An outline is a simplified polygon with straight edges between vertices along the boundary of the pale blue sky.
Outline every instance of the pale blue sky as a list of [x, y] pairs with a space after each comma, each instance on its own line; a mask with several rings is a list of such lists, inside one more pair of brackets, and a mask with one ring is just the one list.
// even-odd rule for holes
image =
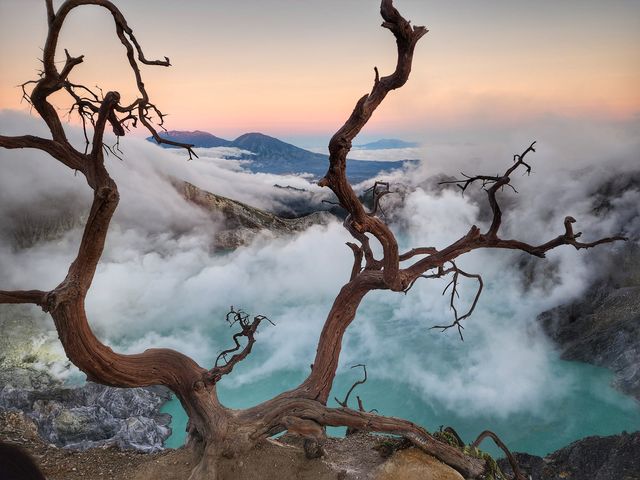
[[[393, 37], [380, 26], [377, 0], [259, 1], [205, 1], [131, 0], [115, 2], [127, 17], [149, 57], [169, 55], [173, 69], [145, 68], [146, 84], [157, 103], [170, 113], [170, 127], [186, 129], [205, 129], [229, 137], [256, 129], [277, 135], [326, 136], [336, 129], [350, 112], [356, 99], [371, 87], [373, 65], [388, 73], [395, 63]], [[640, 2], [627, 0], [499, 1], [462, 0], [454, 2], [415, 0], [395, 0], [396, 7], [414, 23], [426, 25], [431, 31], [418, 45], [410, 83], [387, 99], [364, 133], [396, 134], [428, 128], [468, 126], [478, 122], [509, 125], [550, 115], [622, 121], [638, 115], [640, 103]], [[35, 0], [0, 0], [0, 51], [3, 67], [0, 73], [0, 107], [21, 108], [16, 84], [33, 77], [46, 29], [44, 1]], [[109, 18], [96, 7], [86, 7], [70, 16], [59, 44], [75, 54], [86, 54], [86, 62], [77, 70], [75, 79], [125, 93], [131, 90], [131, 79]]]

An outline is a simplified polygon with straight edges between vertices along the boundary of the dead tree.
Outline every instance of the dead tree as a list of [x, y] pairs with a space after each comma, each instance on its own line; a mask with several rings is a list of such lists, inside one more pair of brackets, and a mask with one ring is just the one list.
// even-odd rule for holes
[[[111, 220], [119, 200], [118, 188], [104, 165], [105, 154], [113, 150], [103, 140], [108, 125], [118, 137], [124, 135], [128, 126], [140, 124], [149, 130], [157, 141], [183, 147], [192, 155], [191, 146], [162, 139], [156, 130], [163, 122], [163, 113], [149, 100], [138, 65], [170, 66], [169, 60], [148, 60], [122, 13], [109, 0], [67, 0], [55, 11], [52, 0], [46, 0], [48, 34], [43, 53], [43, 69], [39, 79], [23, 84], [24, 95], [49, 128], [51, 139], [34, 136], [0, 136], [0, 146], [7, 149], [26, 148], [41, 150], [74, 171], [81, 173], [93, 192], [93, 200], [77, 254], [62, 282], [53, 290], [0, 291], [0, 303], [35, 304], [50, 313], [67, 356], [90, 380], [118, 387], [165, 385], [177, 395], [190, 418], [189, 437], [200, 458], [191, 479], [215, 479], [219, 457], [241, 454], [269, 436], [288, 429], [312, 440], [322, 439], [324, 426], [344, 426], [363, 431], [384, 432], [401, 436], [459, 471], [466, 478], [476, 478], [484, 473], [487, 463], [433, 437], [423, 428], [405, 420], [347, 408], [328, 408], [327, 403], [336, 373], [344, 333], [353, 320], [361, 300], [372, 290], [408, 291], [418, 279], [452, 275], [453, 297], [461, 276], [470, 276], [457, 267], [454, 260], [468, 251], [487, 248], [515, 249], [540, 257], [553, 248], [568, 244], [579, 249], [623, 239], [617, 236], [582, 244], [572, 229], [573, 217], [566, 218], [563, 233], [540, 245], [500, 238], [501, 212], [497, 197], [502, 188], [510, 185], [510, 175], [517, 169], [530, 169], [524, 158], [534, 149], [531, 144], [502, 175], [466, 177], [458, 183], [462, 189], [475, 182], [483, 182], [494, 215], [490, 226], [485, 232], [475, 225], [463, 236], [445, 248], [420, 247], [401, 253], [392, 230], [376, 215], [377, 201], [372, 211], [366, 211], [345, 176], [346, 158], [354, 139], [389, 92], [403, 86], [409, 77], [415, 45], [428, 29], [410, 25], [393, 6], [392, 0], [381, 0], [382, 26], [392, 32], [397, 42], [397, 66], [392, 74], [381, 78], [376, 67], [372, 90], [359, 99], [351, 115], [330, 141], [330, 167], [319, 185], [330, 188], [348, 214], [344, 224], [353, 237], [354, 262], [350, 278], [338, 293], [326, 319], [310, 374], [300, 385], [254, 407], [235, 411], [219, 403], [216, 383], [249, 354], [256, 328], [263, 317], [239, 322], [248, 346], [221, 364], [207, 369], [182, 353], [167, 349], [150, 349], [138, 354], [124, 355], [113, 351], [94, 336], [85, 314], [85, 299], [102, 254]], [[65, 50], [66, 60], [60, 71], [54, 61], [59, 34], [68, 14], [77, 7], [96, 4], [112, 14], [117, 35], [123, 46], [138, 88], [138, 98], [130, 104], [122, 104], [118, 91], [104, 94], [70, 81], [70, 74], [83, 60], [82, 56], [75, 57]], [[72, 108], [83, 120], [86, 144], [83, 152], [70, 144], [58, 114], [48, 97], [59, 91], [66, 91], [72, 99]], [[462, 328], [461, 321], [471, 313], [456, 314], [453, 322], [441, 328]], [[382, 258], [376, 258], [369, 243], [372, 237], [382, 245]]]

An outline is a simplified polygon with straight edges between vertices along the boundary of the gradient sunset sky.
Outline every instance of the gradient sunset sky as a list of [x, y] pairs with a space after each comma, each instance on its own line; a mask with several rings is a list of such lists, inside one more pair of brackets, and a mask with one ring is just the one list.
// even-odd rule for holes
[[[385, 76], [395, 65], [395, 43], [391, 33], [381, 27], [377, 0], [309, 0], [219, 1], [116, 0], [148, 57], [170, 57], [173, 68], [145, 67], [142, 74], [153, 101], [166, 112], [168, 129], [199, 129], [230, 138], [252, 130], [283, 137], [327, 137], [343, 123], [358, 98], [370, 89], [376, 65]], [[365, 130], [366, 135], [415, 139], [431, 129], [456, 129], [475, 125], [511, 125], [549, 117], [588, 118], [598, 121], [624, 121], [637, 119], [640, 111], [640, 0], [455, 1], [396, 0], [395, 6], [415, 24], [427, 26], [430, 31], [417, 46], [412, 75], [407, 85], [387, 98]], [[35, 77], [46, 32], [46, 20], [44, 0], [0, 0], [0, 108], [28, 110], [16, 85]], [[67, 47], [72, 55], [85, 54], [85, 62], [75, 70], [74, 81], [131, 94], [134, 78], [127, 69], [124, 51], [115, 34], [111, 18], [102, 8], [84, 7], [69, 17], [58, 46], [60, 59]]]

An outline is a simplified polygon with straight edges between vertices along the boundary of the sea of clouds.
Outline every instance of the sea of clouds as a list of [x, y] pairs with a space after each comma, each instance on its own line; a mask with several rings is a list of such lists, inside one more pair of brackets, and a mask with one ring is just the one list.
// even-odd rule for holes
[[[335, 295], [351, 273], [352, 253], [343, 243], [351, 239], [339, 222], [314, 227], [291, 238], [258, 237], [252, 244], [230, 252], [215, 252], [212, 240], [222, 221], [186, 202], [171, 184], [173, 178], [189, 181], [200, 188], [268, 210], [279, 211], [294, 192], [273, 188], [275, 184], [304, 188], [316, 199], [328, 194], [303, 176], [254, 175], [243, 168], [243, 160], [224, 160], [216, 149], [198, 150], [200, 158], [189, 161], [183, 151], [163, 149], [141, 139], [125, 137], [120, 142], [122, 160], [109, 155], [106, 166], [120, 187], [121, 200], [87, 304], [90, 322], [100, 339], [122, 352], [137, 352], [152, 347], [170, 347], [186, 353], [205, 366], [211, 365], [220, 350], [229, 347], [231, 332], [223, 319], [230, 306], [269, 316], [278, 326], [262, 325], [254, 353], [224, 382], [229, 389], [243, 388], [262, 379], [279, 375], [303, 377], [313, 359], [318, 336]], [[476, 311], [465, 324], [465, 342], [461, 342], [456, 331], [438, 332], [428, 328], [452, 320], [447, 298], [441, 295], [447, 280], [422, 280], [406, 295], [373, 291], [366, 299], [346, 337], [341, 362], [341, 373], [354, 363], [367, 363], [371, 377], [409, 390], [427, 402], [441, 404], [471, 416], [478, 412], [501, 415], [537, 410], [572, 387], [570, 378], [553, 368], [558, 355], [536, 326], [535, 317], [542, 311], [578, 297], [589, 286], [615, 246], [605, 246], [592, 253], [565, 247], [553, 252], [523, 276], [523, 256], [514, 252], [473, 252], [458, 261], [460, 268], [483, 275], [485, 288]], [[538, 149], [527, 158], [533, 166], [532, 176], [512, 175], [518, 194], [505, 190], [504, 236], [538, 243], [562, 233], [564, 216], [573, 215], [586, 240], [623, 231], [638, 240], [640, 193], [636, 187], [613, 195], [607, 214], [593, 212], [594, 195], [603, 182], [624, 178], [637, 169], [640, 147], [634, 125], [598, 125], [555, 120], [534, 125]], [[486, 227], [486, 209], [480, 189], [462, 196], [457, 188], [442, 188], [431, 180], [434, 176], [501, 172], [533, 139], [516, 130], [471, 136], [463, 141], [425, 141], [423, 148], [400, 152], [375, 153], [377, 159], [395, 160], [407, 153], [422, 160], [419, 166], [389, 174], [386, 179], [402, 187], [402, 195], [388, 196], [388, 215], [405, 249], [417, 246], [443, 247], [465, 234], [473, 223]], [[63, 279], [80, 240], [82, 222], [52, 239], [18, 249], [15, 244], [16, 224], [69, 210], [82, 219], [90, 207], [91, 193], [84, 178], [37, 150], [0, 151], [0, 266], [2, 289], [50, 289]], [[46, 134], [38, 118], [11, 111], [1, 111], [0, 130], [4, 135]], [[461, 290], [460, 310], [473, 298], [475, 283], [468, 281]], [[81, 132], [68, 128], [75, 143], [81, 145]]]

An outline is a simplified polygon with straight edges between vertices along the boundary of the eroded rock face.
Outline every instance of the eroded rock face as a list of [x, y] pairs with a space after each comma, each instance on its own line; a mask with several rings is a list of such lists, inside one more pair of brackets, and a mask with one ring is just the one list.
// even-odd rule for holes
[[[603, 437], [596, 436], [588, 437], [575, 442], [543, 458], [521, 453], [515, 453], [520, 468], [534, 480], [558, 480], [562, 479], [577, 480], [640, 480], [640, 431], [632, 434], [625, 433], [618, 435]], [[506, 460], [499, 460], [498, 463], [505, 473], [511, 474], [511, 470]]]
[[169, 391], [162, 388], [146, 388], [120, 389], [87, 382], [83, 387], [71, 388], [60, 387], [44, 390], [19, 389], [6, 385], [0, 389], [0, 408], [8, 410], [18, 410], [23, 412], [36, 423], [40, 436], [47, 442], [62, 447], [81, 449], [103, 446], [117, 446], [124, 449], [132, 449], [145, 452], [154, 452], [162, 449], [164, 440], [171, 434], [169, 415], [159, 413], [160, 408], [170, 397]]
[[600, 282], [589, 289], [585, 295], [577, 301], [552, 309], [540, 315], [539, 320], [547, 335], [558, 344], [561, 349], [563, 359], [581, 361], [609, 368], [615, 373], [614, 383], [616, 387], [640, 400], [640, 247], [629, 244], [613, 263], [615, 270]]
[[224, 226], [223, 230], [216, 233], [214, 247], [222, 249], [233, 249], [249, 243], [260, 234], [268, 234], [276, 236], [287, 235], [303, 231], [313, 225], [324, 225], [329, 223], [334, 216], [325, 211], [317, 212], [298, 218], [283, 218], [268, 212], [228, 198], [205, 191], [188, 182], [174, 180], [174, 185], [183, 195], [186, 200], [203, 208], [219, 218]]
[[[36, 424], [40, 435], [46, 442], [61, 447], [80, 449], [110, 445], [146, 452], [161, 450], [164, 441], [171, 433], [169, 415], [159, 413], [160, 408], [170, 397], [169, 391], [161, 387], [122, 389], [91, 383], [75, 387], [65, 386], [62, 378], [69, 374], [70, 366], [61, 349], [54, 331], [45, 329], [41, 322], [44, 315], [33, 309], [15, 306], [3, 306], [0, 319], [0, 410], [21, 411]], [[62, 376], [54, 376], [53, 371], [58, 371]]]
[[593, 290], [584, 301], [560, 307], [544, 313], [540, 319], [547, 334], [562, 347], [562, 358], [569, 360], [576, 360], [610, 368], [616, 373], [615, 384], [619, 389], [640, 399], [640, 287], [628, 287], [606, 291]]

